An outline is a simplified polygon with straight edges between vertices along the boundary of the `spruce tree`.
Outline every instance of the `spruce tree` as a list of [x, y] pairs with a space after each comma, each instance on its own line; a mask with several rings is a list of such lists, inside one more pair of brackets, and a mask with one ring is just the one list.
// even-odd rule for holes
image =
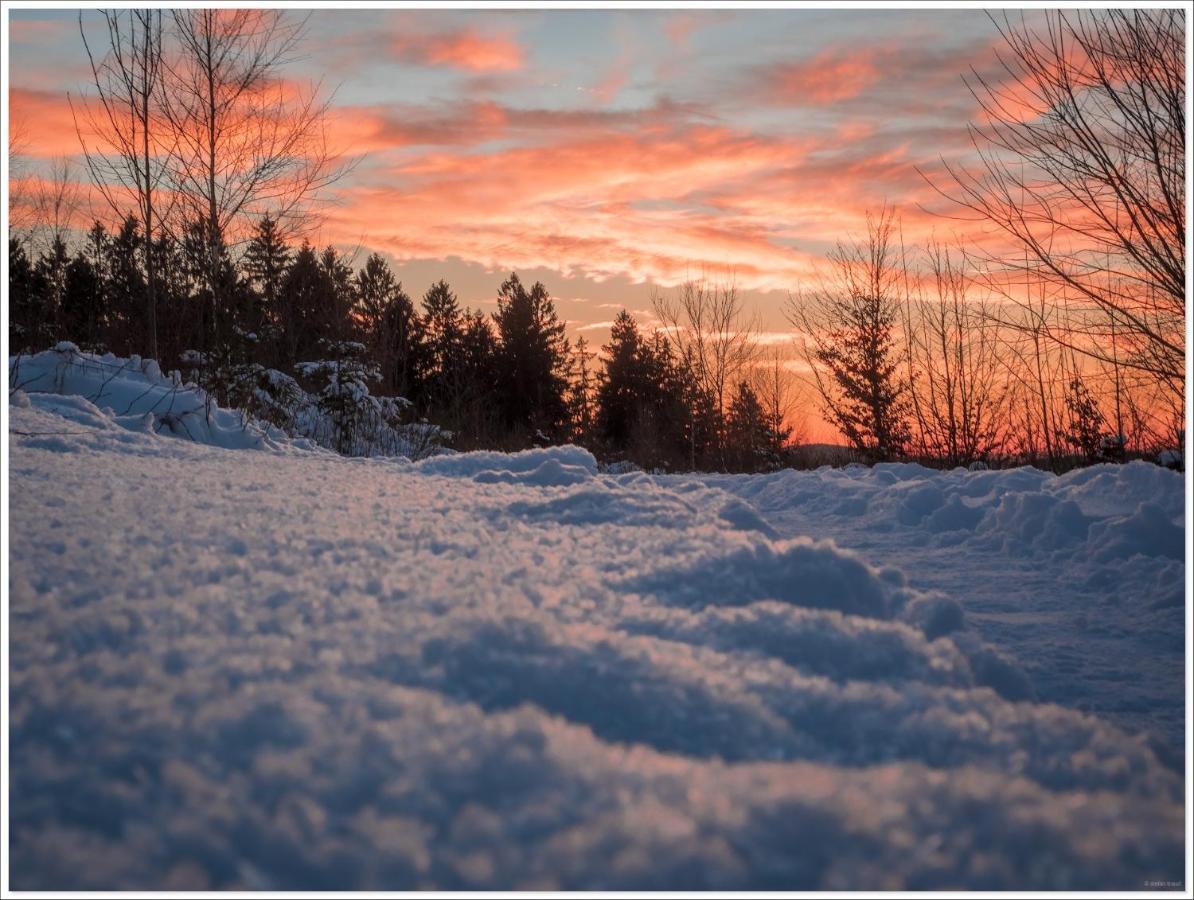
[[268, 326], [277, 324], [280, 312], [281, 292], [284, 277], [292, 256], [291, 249], [282, 238], [276, 220], [267, 215], [259, 221], [245, 250], [242, 266], [246, 278], [254, 293], [254, 302], [250, 317], [250, 327], [257, 331], [264, 343]]
[[574, 346], [570, 363], [570, 381], [568, 399], [569, 416], [571, 425], [571, 439], [575, 442], [584, 445], [588, 443], [593, 434], [594, 426], [593, 415], [595, 390], [594, 386], [595, 380], [592, 364], [595, 354], [588, 349], [589, 345], [584, 336], [579, 336]]
[[504, 424], [512, 431], [523, 431], [529, 438], [539, 434], [549, 439], [557, 438], [567, 419], [566, 391], [567, 387], [568, 345], [565, 336], [565, 325], [559, 319], [551, 299], [542, 283], [536, 282], [528, 291], [515, 273], [500, 287], [498, 298], [498, 310], [493, 317], [499, 334], [498, 381]]
[[766, 412], [756, 393], [746, 381], [739, 381], [726, 416], [726, 457], [730, 467], [738, 471], [755, 472], [775, 468], [778, 462], [771, 452], [773, 438], [772, 429], [768, 422]]
[[43, 349], [63, 337], [60, 325], [66, 280], [66, 271], [70, 260], [65, 243], [60, 236], [55, 236], [48, 249], [40, 255], [35, 265], [35, 279], [39, 289], [35, 312], [30, 322], [31, 336], [31, 346], [37, 349]]
[[304, 242], [284, 274], [278, 309], [278, 323], [281, 332], [282, 368], [290, 370], [298, 361], [314, 359], [318, 356], [318, 343], [321, 337], [320, 319], [322, 315], [321, 305], [326, 295], [324, 274], [320, 267], [318, 258], [310, 243]]
[[74, 257], [66, 268], [61, 314], [63, 334], [83, 349], [92, 351], [101, 349], [102, 340], [101, 335], [105, 302], [105, 283], [99, 268], [80, 251]]
[[10, 353], [33, 352], [44, 348], [49, 336], [45, 332], [46, 319], [42, 310], [46, 288], [43, 272], [29, 258], [20, 242], [15, 238], [9, 238], [9, 274], [8, 293], [10, 317]]
[[437, 407], [443, 407], [451, 404], [453, 398], [461, 389], [461, 355], [465, 321], [456, 296], [445, 281], [441, 280], [431, 286], [423, 297], [424, 321], [427, 352], [428, 380], [427, 388], [430, 401]]
[[604, 445], [616, 453], [625, 452], [646, 400], [644, 389], [647, 376], [643, 355], [644, 344], [635, 321], [624, 308], [616, 318], [611, 328], [610, 342], [602, 347], [607, 363], [597, 391], [597, 435]]

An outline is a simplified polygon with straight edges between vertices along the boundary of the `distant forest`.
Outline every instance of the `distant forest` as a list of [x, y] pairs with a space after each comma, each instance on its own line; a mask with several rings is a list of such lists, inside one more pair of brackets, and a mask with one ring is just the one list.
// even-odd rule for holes
[[496, 290], [496, 313], [467, 309], [442, 279], [414, 298], [377, 253], [358, 266], [335, 249], [307, 242], [327, 190], [352, 165], [329, 155], [321, 125], [327, 106], [314, 95], [292, 98], [270, 89], [303, 30], [279, 10], [106, 12], [110, 47], [88, 49], [98, 102], [79, 114], [83, 155], [95, 189], [112, 213], [83, 235], [71, 227], [77, 202], [67, 162], [48, 176], [13, 178], [8, 289], [11, 353], [35, 352], [67, 339], [85, 350], [156, 359], [203, 387], [218, 403], [283, 427], [281, 391], [308, 391], [339, 424], [335, 450], [369, 453], [369, 445], [347, 438], [367, 397], [404, 398], [385, 408], [448, 447], [514, 449], [564, 441], [587, 446], [602, 460], [665, 470], [764, 471], [825, 461], [801, 446], [800, 424], [813, 412], [832, 424], [859, 461], [913, 460], [944, 466], [1030, 463], [1059, 471], [1077, 464], [1172, 453], [1184, 446], [1185, 336], [1185, 231], [1184, 16], [1174, 9], [1048, 13], [1046, 29], [999, 19], [1007, 81], [970, 85], [986, 116], [972, 128], [977, 165], [950, 170], [942, 195], [987, 223], [1011, 249], [999, 253], [961, 245], [905, 246], [896, 211], [878, 205], [862, 237], [839, 243], [818, 282], [793, 293], [785, 306], [801, 371], [766, 353], [733, 282], [699, 280], [655, 293], [652, 331], [622, 311], [599, 353], [580, 338], [570, 343], [547, 287], [510, 275]]

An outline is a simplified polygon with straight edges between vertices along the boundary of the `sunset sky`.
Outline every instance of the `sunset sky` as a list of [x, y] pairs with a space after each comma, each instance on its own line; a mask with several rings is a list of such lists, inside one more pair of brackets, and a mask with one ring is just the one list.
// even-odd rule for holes
[[[927, 214], [918, 204], [940, 205], [917, 171], [965, 154], [976, 105], [960, 76], [972, 67], [990, 68], [997, 32], [980, 10], [724, 11], [318, 11], [311, 15], [303, 58], [288, 66], [287, 78], [319, 82], [335, 93], [333, 136], [360, 159], [316, 238], [353, 251], [377, 250], [392, 259], [408, 291], [418, 297], [434, 279], [445, 276], [468, 305], [491, 304], [502, 274], [512, 269], [548, 285], [572, 331], [603, 343], [607, 324], [624, 305], [648, 325], [651, 286], [670, 286], [690, 276], [731, 272], [776, 342], [789, 328], [779, 311], [788, 291], [799, 288], [835, 241], [861, 232], [864, 212], [887, 203], [899, 208], [909, 241], [931, 232], [947, 238], [959, 225]], [[86, 92], [90, 80], [74, 10], [11, 12], [11, 111], [33, 158], [79, 153], [65, 94]]]

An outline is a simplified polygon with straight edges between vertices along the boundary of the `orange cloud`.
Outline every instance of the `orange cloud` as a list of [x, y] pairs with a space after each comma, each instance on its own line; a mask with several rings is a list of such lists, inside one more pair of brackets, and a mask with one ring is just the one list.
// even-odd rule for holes
[[80, 153], [80, 146], [70, 105], [65, 91], [50, 91], [10, 86], [8, 98], [10, 122], [10, 135], [15, 151], [30, 157], [47, 158]]
[[525, 55], [522, 47], [509, 36], [481, 34], [471, 28], [431, 35], [403, 36], [394, 41], [393, 50], [402, 61], [431, 66], [447, 66], [471, 72], [499, 72], [520, 70], [525, 64]]
[[832, 47], [811, 58], [772, 66], [766, 73], [765, 86], [773, 98], [788, 103], [819, 106], [834, 103], [860, 94], [880, 80], [882, 73], [875, 53]]
[[968, 92], [960, 89], [960, 77], [974, 68], [998, 78], [998, 66], [993, 53], [998, 44], [989, 37], [955, 47], [917, 46], [906, 38], [858, 45], [834, 45], [811, 57], [768, 63], [752, 67], [739, 87], [743, 99], [795, 108], [806, 107], [848, 109], [854, 114], [864, 109], [869, 115], [887, 118], [894, 114], [905, 116], [925, 114], [941, 118], [951, 115], [968, 116], [972, 102]]
[[753, 176], [797, 161], [808, 146], [800, 140], [763, 138], [721, 127], [659, 125], [628, 134], [567, 129], [538, 144], [483, 154], [447, 150], [414, 156], [373, 177], [377, 182], [348, 189], [340, 205], [332, 210], [328, 228], [336, 240], [360, 240], [363, 223], [367, 223], [369, 243], [400, 258], [444, 258], [454, 255], [490, 267], [541, 267], [602, 280], [617, 276], [672, 285], [702, 271], [732, 273], [745, 285], [784, 289], [807, 267], [807, 257], [775, 239], [773, 223], [704, 206], [704, 195], [735, 183], [746, 187]]

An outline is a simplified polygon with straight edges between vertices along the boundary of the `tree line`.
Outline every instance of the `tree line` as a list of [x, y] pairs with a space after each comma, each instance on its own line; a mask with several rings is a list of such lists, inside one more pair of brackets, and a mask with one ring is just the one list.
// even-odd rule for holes
[[[328, 151], [318, 91], [287, 91], [279, 71], [302, 37], [302, 27], [275, 10], [104, 13], [109, 45], [102, 56], [87, 49], [98, 100], [77, 113], [87, 169], [117, 225], [96, 224], [73, 253], [66, 246], [73, 197], [65, 168], [43, 180], [35, 206], [46, 237], [41, 254], [10, 240], [11, 333], [14, 349], [43, 347], [55, 339], [182, 364], [223, 404], [251, 408], [281, 373], [310, 382], [349, 367], [380, 396], [407, 398], [408, 416], [451, 432], [455, 446], [511, 449], [549, 441], [580, 441], [604, 456], [655, 468], [755, 471], [810, 460], [793, 449], [792, 423], [806, 405], [790, 371], [778, 357], [766, 360], [734, 286], [698, 281], [653, 296], [654, 331], [621, 313], [599, 358], [582, 339], [570, 344], [547, 289], [512, 276], [497, 289], [495, 314], [463, 308], [448, 284], [438, 281], [415, 304], [382, 258], [372, 255], [358, 271], [332, 247], [317, 251], [302, 235], [324, 190], [352, 166]], [[992, 18], [1003, 39], [1000, 79], [973, 73], [967, 81], [983, 113], [970, 128], [975, 151], [970, 167], [946, 163], [929, 181], [955, 208], [975, 215], [1005, 238], [1000, 244], [905, 246], [896, 213], [885, 207], [868, 218], [866, 234], [831, 251], [822, 279], [792, 295], [785, 312], [800, 336], [807, 392], [861, 461], [912, 459], [943, 465], [1030, 463], [1054, 469], [1183, 447], [1185, 386], [1184, 17], [1174, 10], [1049, 11], [1034, 19]]]
[[[731, 371], [738, 379], [719, 397], [701, 373], [709, 362], [683, 351], [659, 330], [648, 333], [625, 311], [620, 312], [599, 360], [582, 336], [570, 343], [552, 297], [542, 283], [525, 284], [514, 272], [498, 286], [493, 313], [464, 307], [447, 281], [436, 281], [415, 301], [382, 257], [372, 253], [357, 270], [335, 249], [288, 243], [269, 216], [260, 220], [237, 259], [221, 247], [218, 291], [209, 291], [207, 245], [203, 234], [159, 238], [154, 253], [158, 266], [154, 295], [160, 357], [203, 387], [219, 404], [269, 419], [279, 372], [313, 392], [326, 382], [329, 366], [353, 370], [375, 395], [405, 399], [407, 421], [435, 424], [456, 448], [518, 449], [536, 444], [574, 442], [589, 446], [606, 459], [625, 459], [650, 468], [703, 468], [753, 471], [781, 466], [789, 449], [785, 409], [767, 405], [767, 396], [741, 365]], [[62, 235], [33, 258], [18, 239], [10, 239], [10, 346], [14, 352], [31, 352], [67, 339], [87, 351], [131, 356], [145, 345], [145, 299], [149, 291], [140, 223], [131, 216], [111, 233], [98, 221], [72, 255]]]

